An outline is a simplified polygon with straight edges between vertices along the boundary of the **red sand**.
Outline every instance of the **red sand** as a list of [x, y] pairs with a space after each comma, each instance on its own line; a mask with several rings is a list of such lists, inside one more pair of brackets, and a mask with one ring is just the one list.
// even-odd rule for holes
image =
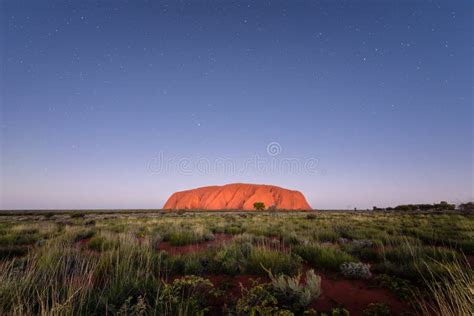
[[266, 207], [274, 206], [278, 209], [293, 210], [311, 210], [310, 206], [301, 192], [268, 185], [244, 184], [236, 183], [238, 184], [230, 184], [222, 186], [211, 186], [173, 193], [163, 207], [163, 209], [192, 209], [215, 210], [227, 209], [244, 210], [254, 210], [253, 204], [256, 202], [263, 202]]
[[410, 309], [407, 304], [401, 301], [397, 298], [389, 291], [385, 289], [372, 286], [368, 281], [358, 280], [336, 279], [320, 273], [316, 273], [322, 277], [321, 283], [322, 293], [320, 297], [309, 306], [316, 310], [321, 311], [329, 311], [335, 307], [342, 306], [349, 310], [352, 316], [363, 315], [363, 310], [371, 303], [384, 303], [390, 306], [392, 314], [398, 315], [402, 312]]
[[93, 238], [87, 238], [79, 240], [75, 243], [80, 246], [85, 245], [90, 242], [90, 240]]

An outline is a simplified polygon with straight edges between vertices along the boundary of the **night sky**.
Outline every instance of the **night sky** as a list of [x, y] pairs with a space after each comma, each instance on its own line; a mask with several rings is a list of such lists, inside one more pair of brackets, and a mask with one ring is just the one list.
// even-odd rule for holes
[[[408, 203], [430, 203], [445, 200], [457, 204], [473, 199], [473, 1], [39, 1], [3, 0], [0, 8], [1, 30], [1, 128], [0, 209], [160, 208], [172, 192], [200, 186], [238, 182], [272, 184], [302, 191], [314, 208], [373, 208]], [[256, 157], [277, 166], [261, 169], [244, 163]], [[213, 168], [222, 160], [234, 164], [235, 170]], [[288, 159], [304, 168], [278, 168]]]

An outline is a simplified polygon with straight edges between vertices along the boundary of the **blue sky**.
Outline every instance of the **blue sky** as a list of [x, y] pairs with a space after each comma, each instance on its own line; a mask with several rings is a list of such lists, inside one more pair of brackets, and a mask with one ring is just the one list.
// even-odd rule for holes
[[[449, 201], [457, 204], [473, 199], [473, 117], [472, 103], [473, 6], [471, 1], [179, 1], [80, 1], [3, 1], [1, 12], [1, 209], [91, 208], [160, 208], [172, 192], [200, 186], [238, 182], [273, 184], [302, 191], [314, 208], [367, 208], [407, 203]], [[266, 146], [277, 142], [278, 155], [270, 156]], [[221, 161], [231, 162], [234, 170], [224, 170], [218, 167]], [[260, 171], [251, 163], [260, 158], [267, 167]], [[161, 159], [169, 168], [156, 168], [156, 162]], [[290, 160], [298, 167], [281, 167]]]

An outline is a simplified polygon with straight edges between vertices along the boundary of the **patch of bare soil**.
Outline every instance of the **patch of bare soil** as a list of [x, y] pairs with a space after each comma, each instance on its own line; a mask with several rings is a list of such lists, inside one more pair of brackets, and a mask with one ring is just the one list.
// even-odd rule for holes
[[410, 309], [407, 303], [400, 300], [389, 291], [385, 289], [373, 286], [369, 281], [361, 280], [355, 280], [339, 279], [329, 275], [317, 273], [321, 278], [322, 295], [309, 306], [318, 311], [329, 311], [333, 308], [341, 306], [349, 310], [352, 316], [363, 315], [363, 310], [371, 303], [384, 303], [388, 305], [393, 315], [398, 315], [403, 312], [409, 311]]
[[77, 246], [81, 247], [87, 245], [90, 241], [93, 238], [84, 238], [86, 239], [81, 239], [75, 242]]

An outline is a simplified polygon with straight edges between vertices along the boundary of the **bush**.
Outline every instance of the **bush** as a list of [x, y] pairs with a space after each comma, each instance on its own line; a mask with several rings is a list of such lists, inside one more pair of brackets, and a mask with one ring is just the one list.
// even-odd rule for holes
[[231, 275], [239, 274], [245, 272], [246, 268], [246, 259], [250, 254], [252, 250], [252, 245], [249, 243], [234, 243], [219, 250], [214, 257], [214, 260], [216, 263], [215, 267], [213, 267], [215, 272], [219, 273], [223, 273]]
[[79, 241], [88, 239], [93, 237], [94, 235], [95, 237], [96, 232], [91, 230], [87, 230], [89, 231], [81, 231], [75, 234], [74, 238], [73, 239], [74, 242], [79, 242]]
[[55, 214], [53, 212], [49, 212], [47, 213], [46, 213], [43, 215], [45, 219], [51, 219]]
[[350, 253], [358, 258], [363, 261], [380, 262], [383, 258], [382, 254], [377, 251], [376, 249], [372, 248], [363, 248], [356, 250], [352, 249], [351, 248]]
[[113, 243], [105, 238], [101, 236], [96, 236], [92, 238], [87, 245], [88, 249], [96, 251], [102, 251], [110, 249], [113, 245]]
[[247, 272], [251, 273], [262, 274], [266, 274], [266, 269], [270, 270], [274, 273], [278, 274], [282, 273], [287, 274], [293, 274], [300, 268], [301, 264], [300, 260], [296, 257], [290, 254], [277, 251], [273, 250], [263, 247], [252, 247], [252, 250], [247, 260]]
[[286, 316], [294, 315], [293, 313], [287, 310], [281, 309], [278, 306], [278, 300], [271, 292], [271, 287], [269, 283], [263, 284], [257, 284], [255, 281], [253, 285], [249, 290], [241, 286], [241, 297], [237, 300], [236, 307], [236, 311], [237, 315], [263, 315]]
[[207, 263], [208, 259], [201, 254], [192, 253], [173, 256], [166, 256], [165, 262], [167, 269], [170, 274], [178, 275], [201, 274], [207, 272]]
[[463, 203], [459, 205], [459, 209], [464, 212], [470, 212], [474, 211], [474, 202], [466, 202], [468, 203]]
[[22, 233], [15, 233], [3, 235], [0, 235], [0, 246], [14, 246], [27, 245], [31, 245], [35, 243], [39, 238], [40, 237], [36, 234], [31, 234], [20, 232]]
[[172, 284], [165, 283], [160, 294], [159, 300], [162, 304], [162, 310], [168, 311], [170, 315], [202, 315], [210, 311], [207, 304], [209, 296], [213, 294], [213, 284], [207, 279], [192, 275], [174, 280]]
[[304, 285], [301, 279], [301, 274], [294, 277], [284, 275], [274, 276], [272, 272], [268, 271], [270, 283], [258, 284], [258, 281], [254, 281], [250, 289], [246, 289], [241, 284], [241, 298], [237, 301], [236, 308], [237, 315], [294, 315], [294, 313], [303, 314], [304, 308], [310, 304], [312, 300], [318, 297], [321, 292], [320, 283], [321, 285], [321, 278], [315, 274], [313, 270], [306, 272]]
[[350, 312], [346, 309], [341, 307], [337, 308], [333, 308], [329, 314], [323, 313], [322, 312], [320, 316], [350, 316]]
[[389, 306], [383, 303], [372, 303], [368, 305], [368, 306], [363, 312], [363, 316], [389, 316], [390, 314], [390, 310]]
[[234, 225], [229, 225], [231, 226], [226, 226], [223, 233], [230, 234], [234, 235], [241, 234], [243, 231], [242, 227]]
[[364, 239], [360, 239], [362, 240], [354, 240], [352, 243], [353, 246], [357, 248], [369, 248], [373, 246], [373, 242], [370, 240]]
[[311, 244], [305, 245], [297, 246], [294, 251], [314, 267], [319, 269], [320, 268], [334, 271], [338, 271], [342, 263], [346, 262], [355, 261], [355, 259], [349, 254], [334, 247], [324, 247], [319, 245]]
[[412, 260], [409, 261], [403, 264], [401, 263], [394, 263], [390, 261], [386, 260], [382, 263], [373, 265], [372, 270], [377, 273], [387, 274], [396, 276], [402, 278], [416, 281], [420, 281], [420, 270]]
[[131, 315], [135, 316], [146, 315], [146, 314], [148, 307], [145, 300], [143, 296], [139, 295], [136, 303], [132, 303], [133, 297], [131, 296], [125, 301], [117, 312], [117, 316], [131, 316]]
[[403, 299], [407, 299], [411, 297], [413, 292], [412, 287], [409, 281], [399, 278], [395, 276], [391, 276], [386, 274], [381, 274], [376, 276], [375, 280], [379, 285], [388, 289], [392, 292], [399, 297]]
[[320, 230], [322, 231], [317, 231], [314, 235], [315, 239], [316, 239], [321, 242], [335, 242], [339, 239], [339, 235], [337, 232], [330, 230]]
[[258, 211], [264, 211], [265, 209], [265, 204], [262, 202], [255, 202], [253, 205], [254, 209]]
[[283, 307], [293, 311], [299, 311], [311, 303], [310, 302], [321, 294], [321, 278], [314, 273], [314, 270], [308, 270], [305, 275], [305, 284], [302, 284], [301, 279], [301, 273], [294, 277], [292, 277], [285, 275], [274, 276], [270, 270], [269, 275], [271, 282], [272, 290], [280, 305]]
[[182, 230], [178, 231], [174, 231], [169, 233], [164, 236], [163, 240], [165, 241], [169, 241], [171, 245], [176, 246], [181, 246], [195, 243], [201, 241], [201, 237], [200, 239], [194, 232], [191, 231]]
[[372, 275], [370, 271], [370, 265], [359, 262], [347, 262], [342, 264], [341, 263], [340, 270], [341, 272], [345, 277], [355, 279], [369, 279]]
[[0, 260], [5, 259], [9, 259], [15, 257], [23, 256], [27, 254], [28, 252], [28, 247], [20, 246], [11, 246], [7, 247], [1, 247], [0, 250]]

